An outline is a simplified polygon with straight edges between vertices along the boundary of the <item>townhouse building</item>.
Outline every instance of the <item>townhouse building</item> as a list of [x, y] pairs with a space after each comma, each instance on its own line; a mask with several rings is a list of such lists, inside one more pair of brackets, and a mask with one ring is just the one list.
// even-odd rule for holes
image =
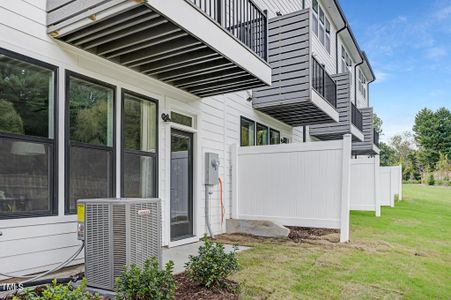
[[[225, 220], [231, 217], [232, 188], [231, 145], [254, 146], [341, 139], [346, 134], [353, 134], [353, 155], [378, 155], [377, 136], [373, 129], [373, 110], [369, 105], [369, 84], [376, 79], [367, 57], [359, 45], [337, 0], [87, 0], [18, 0], [0, 2], [0, 263], [2, 272], [31, 273], [49, 269], [71, 256], [81, 244], [76, 238], [76, 200], [90, 198], [161, 198], [163, 205], [163, 245], [171, 247], [196, 241], [207, 232], [207, 219], [215, 234], [226, 232]], [[209, 198], [204, 183], [204, 157], [207, 152], [219, 154], [222, 189], [218, 184]], [[82, 254], [73, 263], [83, 263]]]

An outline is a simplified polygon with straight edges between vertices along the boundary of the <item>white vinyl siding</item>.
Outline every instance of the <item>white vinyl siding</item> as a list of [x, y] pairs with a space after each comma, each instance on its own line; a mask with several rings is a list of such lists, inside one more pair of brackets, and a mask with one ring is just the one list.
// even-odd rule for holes
[[[121, 112], [121, 89], [126, 89], [158, 101], [160, 115], [174, 111], [192, 116], [199, 139], [197, 144], [199, 170], [203, 165], [203, 154], [208, 151], [218, 153], [221, 161], [220, 174], [224, 184], [224, 202], [226, 210], [225, 218], [230, 217], [231, 194], [230, 155], [231, 144], [239, 144], [240, 115], [246, 117], [280, 131], [282, 137], [289, 138], [292, 142], [303, 136], [298, 130], [293, 136], [293, 128], [253, 109], [252, 103], [245, 100], [250, 97], [248, 92], [233, 93], [204, 99], [199, 99], [182, 91], [89, 53], [55, 41], [47, 35], [45, 6], [47, 1], [41, 0], [0, 1], [0, 47], [52, 64], [59, 67], [58, 92], [59, 111], [58, 126], [58, 168], [60, 177], [64, 178], [65, 171], [64, 167], [65, 155], [64, 150], [65, 132], [64, 128], [65, 94], [65, 84], [64, 71], [67, 69], [116, 86], [116, 111]], [[0, 238], [0, 249], [5, 249], [0, 258], [2, 272], [12, 272], [25, 273], [41, 271], [60, 263], [75, 252], [81, 243], [76, 239], [76, 216], [64, 216], [65, 200], [64, 179], [58, 182], [58, 216], [51, 217], [9, 220], [0, 220], [0, 230], [3, 234]], [[159, 135], [159, 196], [165, 205], [169, 199], [167, 162], [169, 158], [167, 151], [167, 129], [169, 125], [158, 117]], [[216, 187], [211, 202], [211, 220], [213, 231], [217, 233], [225, 232], [225, 224], [221, 224], [221, 215], [218, 189]], [[297, 1], [280, 1], [258, 0], [259, 4], [273, 12], [280, 11], [284, 13], [301, 9]], [[195, 218], [201, 235], [205, 231], [204, 216], [204, 206], [202, 178], [199, 178], [196, 187], [200, 196], [195, 204], [199, 213]], [[116, 113], [116, 161], [120, 162], [121, 139], [120, 134], [121, 115]], [[120, 163], [116, 167], [116, 187], [115, 196], [120, 196]], [[168, 227], [167, 221], [163, 210], [163, 226]], [[74, 263], [83, 262], [81, 254]]]

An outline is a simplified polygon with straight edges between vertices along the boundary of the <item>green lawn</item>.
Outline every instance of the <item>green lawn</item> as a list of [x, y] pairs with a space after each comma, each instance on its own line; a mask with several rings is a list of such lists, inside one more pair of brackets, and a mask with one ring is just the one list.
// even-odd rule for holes
[[373, 298], [396, 299], [451, 299], [451, 189], [445, 188], [404, 185], [404, 201], [398, 202], [395, 208], [383, 207], [381, 218], [376, 218], [373, 213], [361, 212], [351, 212], [351, 243], [347, 244], [332, 243], [323, 240], [300, 244], [296, 244], [290, 241], [252, 240], [246, 241], [255, 248], [238, 254], [242, 270], [232, 278], [242, 284], [242, 299], [366, 299]]

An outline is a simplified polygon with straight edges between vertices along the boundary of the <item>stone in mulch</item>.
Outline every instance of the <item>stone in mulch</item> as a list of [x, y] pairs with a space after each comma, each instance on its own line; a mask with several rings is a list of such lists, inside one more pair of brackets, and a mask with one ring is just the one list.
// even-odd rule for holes
[[337, 229], [314, 228], [300, 227], [288, 227], [290, 230], [288, 237], [295, 242], [300, 243], [305, 240], [327, 240], [333, 242], [339, 242], [336, 238], [340, 231]]
[[216, 300], [214, 299], [229, 300], [235, 300], [239, 299], [239, 289], [237, 283], [229, 280], [226, 281], [227, 288], [223, 288], [215, 287], [208, 289], [199, 285], [195, 283], [183, 273], [174, 276], [176, 281], [176, 295], [175, 299], [180, 300], [204, 300], [209, 299]]

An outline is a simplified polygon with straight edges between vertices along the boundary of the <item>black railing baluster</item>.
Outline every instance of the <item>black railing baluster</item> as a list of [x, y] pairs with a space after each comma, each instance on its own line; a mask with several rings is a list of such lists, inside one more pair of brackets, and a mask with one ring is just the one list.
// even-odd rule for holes
[[266, 61], [268, 60], [268, 17], [267, 10], [263, 11], [255, 4], [253, 0], [184, 0], [195, 5], [201, 11], [222, 26], [255, 53]]
[[358, 108], [352, 102], [351, 105], [351, 119], [353, 124], [361, 131], [363, 130], [363, 118], [362, 114]]
[[312, 80], [312, 87], [334, 107], [337, 108], [337, 104], [336, 97], [337, 99], [336, 84], [334, 80], [333, 80], [322, 65], [312, 56], [312, 68], [311, 72]]

